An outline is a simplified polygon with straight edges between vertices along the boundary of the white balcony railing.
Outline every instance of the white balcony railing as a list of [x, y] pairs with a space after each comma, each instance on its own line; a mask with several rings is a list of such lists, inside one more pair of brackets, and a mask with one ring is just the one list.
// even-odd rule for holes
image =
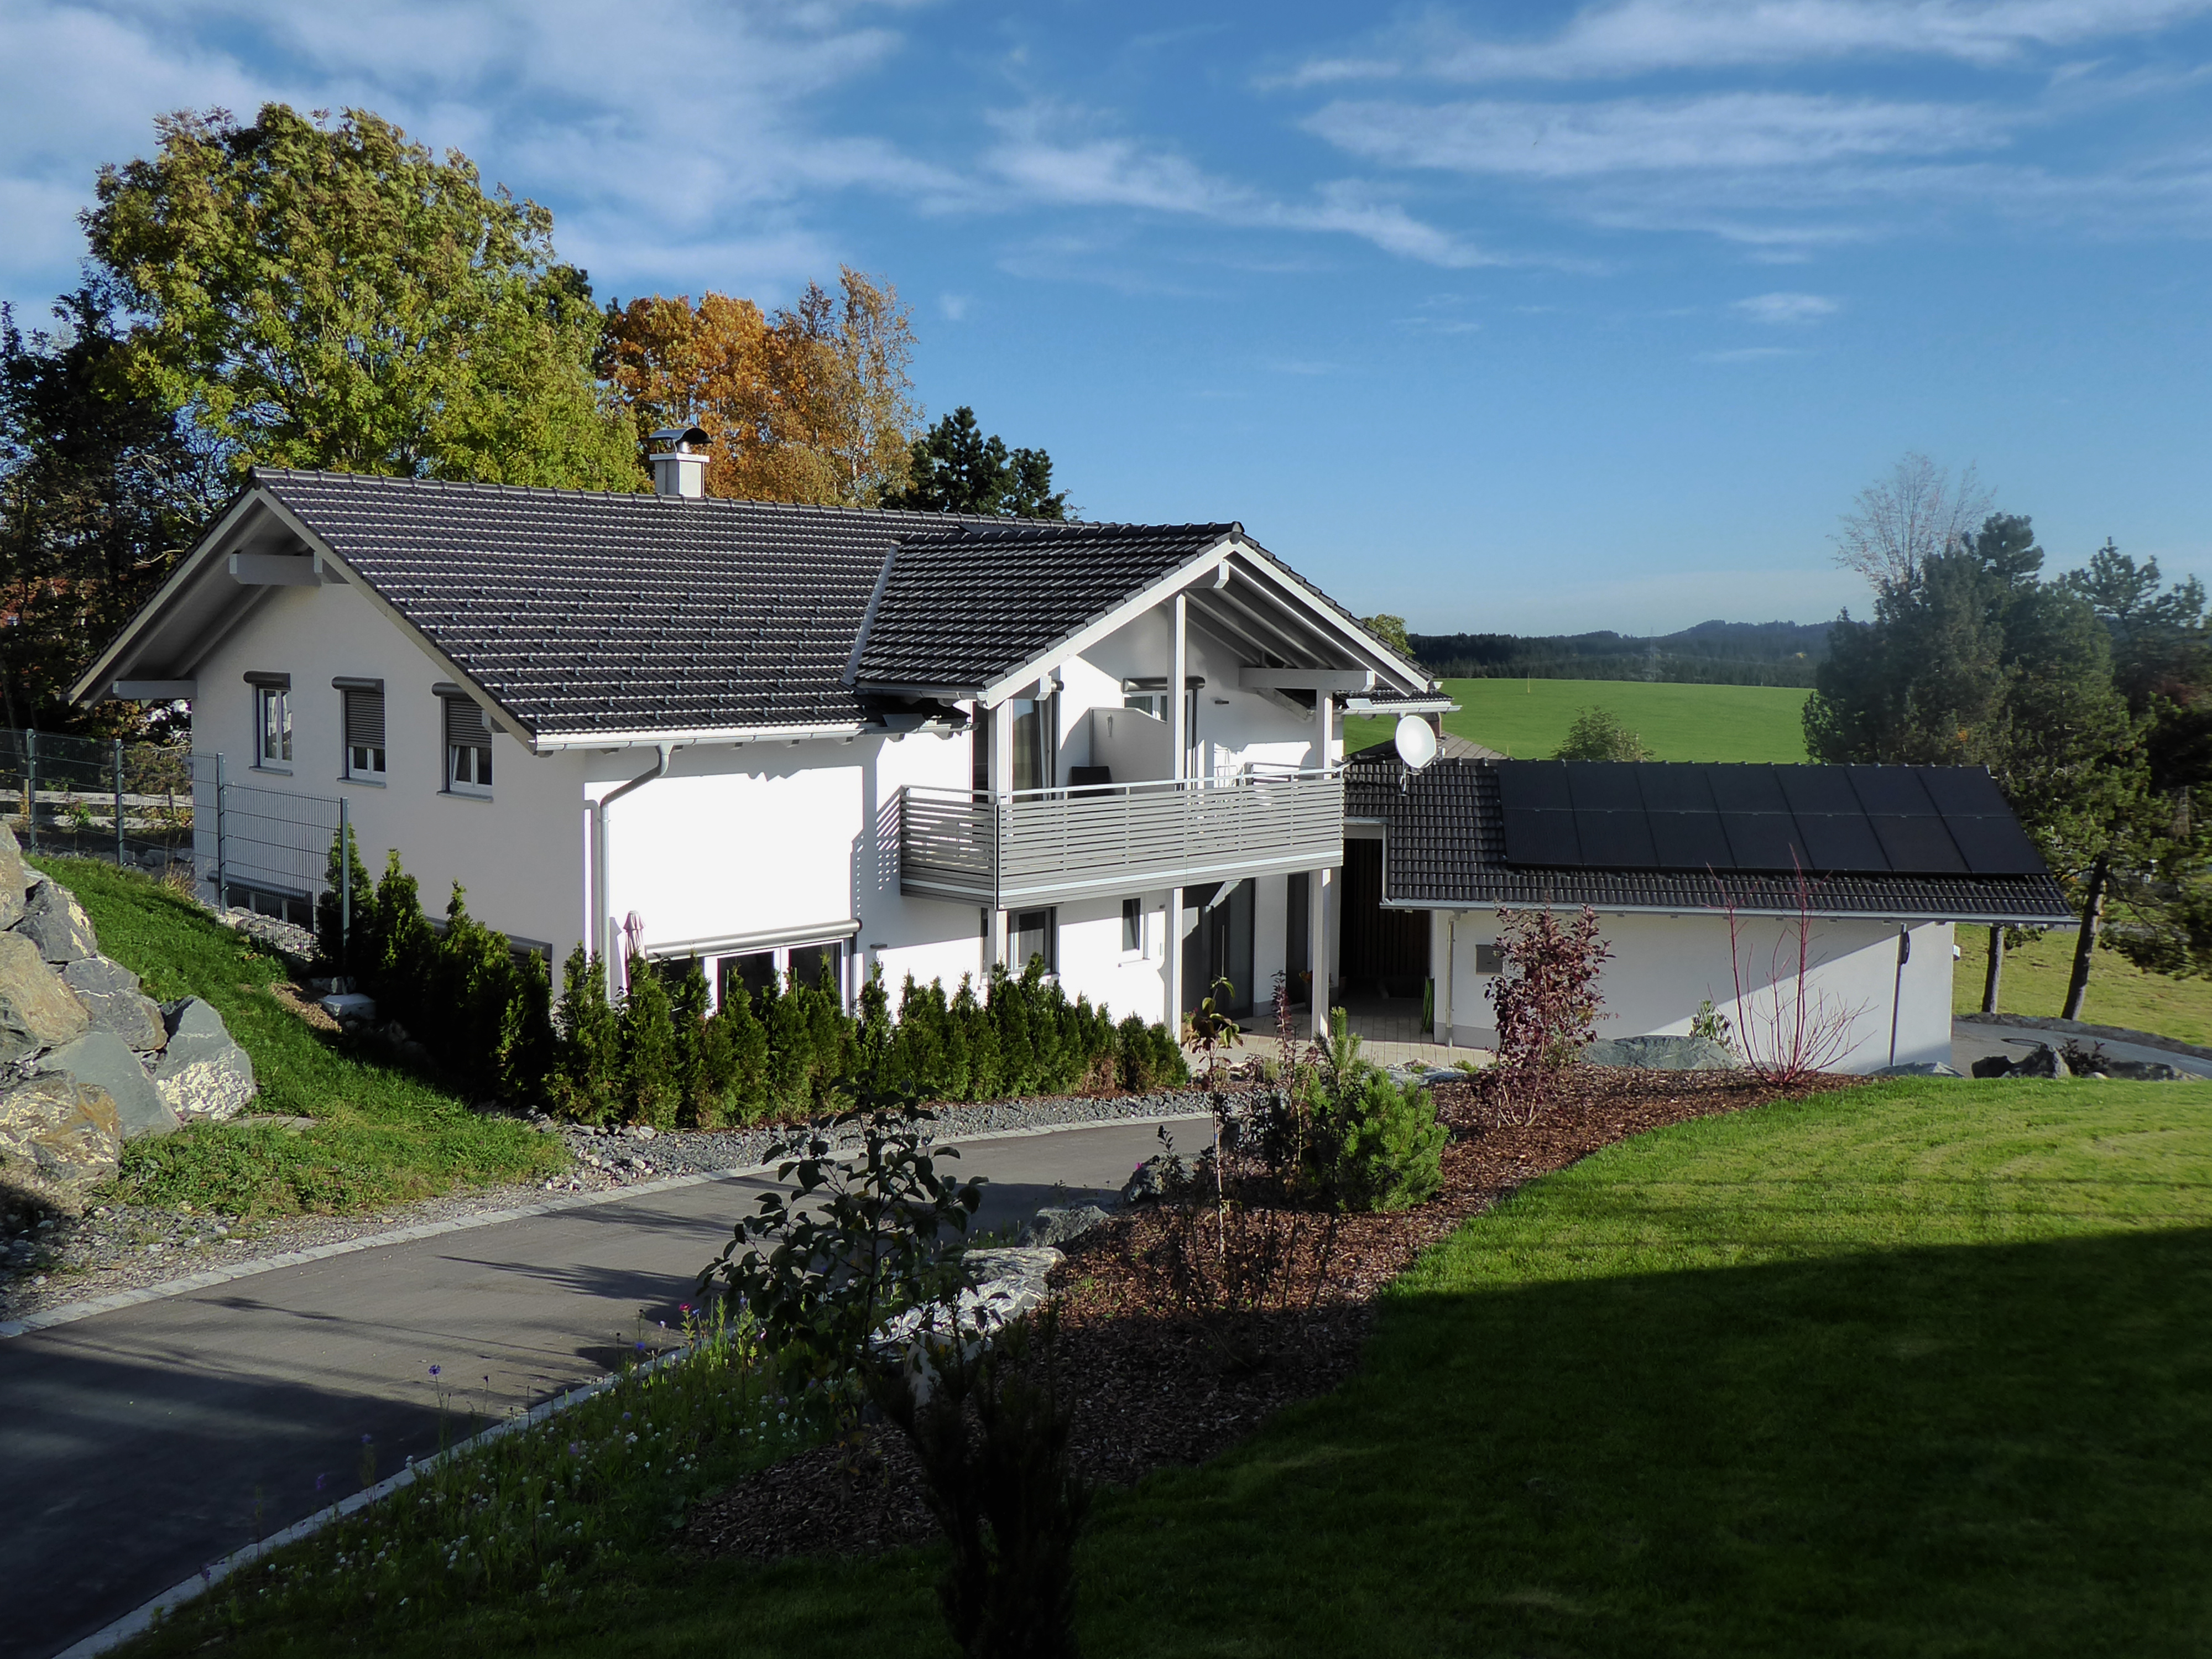
[[994, 795], [908, 786], [900, 794], [900, 888], [904, 894], [966, 902], [1001, 909], [1338, 866], [1342, 859], [1343, 793], [1340, 775], [1334, 770], [1284, 771], [1224, 779], [1072, 787]]

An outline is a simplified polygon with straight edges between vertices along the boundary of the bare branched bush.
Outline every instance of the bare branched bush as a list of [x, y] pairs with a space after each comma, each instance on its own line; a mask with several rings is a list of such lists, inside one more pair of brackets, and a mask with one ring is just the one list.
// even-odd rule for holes
[[1992, 494], [1981, 484], [1971, 464], [1954, 483], [1948, 470], [1917, 451], [1903, 455], [1889, 475], [1859, 491], [1852, 511], [1841, 516], [1835, 541], [1837, 562], [1864, 577], [1878, 591], [1897, 592], [1911, 586], [1928, 559], [1966, 541], [1992, 507]]
[[1827, 1069], [1856, 1046], [1856, 1028], [1868, 1005], [1850, 1005], [1812, 982], [1812, 971], [1820, 965], [1812, 944], [1814, 884], [1801, 868], [1796, 877], [1796, 914], [1787, 921], [1770, 951], [1763, 983], [1747, 984], [1747, 975], [1757, 981], [1757, 945], [1745, 945], [1741, 923], [1723, 884], [1720, 889], [1729, 923], [1735, 984], [1736, 1040], [1746, 1069], [1763, 1085], [1790, 1086]]

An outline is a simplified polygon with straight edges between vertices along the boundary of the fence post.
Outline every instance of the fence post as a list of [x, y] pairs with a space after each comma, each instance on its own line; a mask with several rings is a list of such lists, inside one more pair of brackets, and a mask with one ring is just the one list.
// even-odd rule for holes
[[119, 870], [126, 862], [125, 848], [124, 784], [124, 747], [122, 740], [118, 737], [112, 743], [112, 759], [114, 789], [116, 860]]
[[349, 975], [350, 888], [350, 854], [349, 800], [342, 794], [338, 805], [338, 905], [340, 926], [339, 970]]
[[216, 908], [219, 913], [228, 910], [227, 892], [227, 826], [225, 822], [227, 781], [225, 757], [220, 752], [216, 757]]
[[26, 776], [26, 823], [29, 842], [34, 853], [39, 848], [36, 813], [37, 775], [37, 732], [33, 728], [25, 732]]

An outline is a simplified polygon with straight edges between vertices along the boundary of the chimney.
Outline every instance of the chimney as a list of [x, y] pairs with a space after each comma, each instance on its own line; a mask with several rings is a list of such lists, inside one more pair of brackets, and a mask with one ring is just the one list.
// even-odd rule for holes
[[650, 456], [656, 494], [663, 496], [699, 500], [704, 495], [704, 476], [708, 459], [709, 435], [702, 428], [693, 426], [683, 428], [669, 428], [654, 431], [650, 437], [655, 447]]

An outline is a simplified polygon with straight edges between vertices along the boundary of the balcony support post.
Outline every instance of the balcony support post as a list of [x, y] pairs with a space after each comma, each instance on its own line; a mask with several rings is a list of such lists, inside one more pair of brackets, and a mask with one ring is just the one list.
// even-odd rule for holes
[[[1002, 884], [1002, 868], [1013, 820], [1011, 801], [1014, 768], [1013, 739], [1013, 711], [1011, 701], [1003, 701], [990, 709], [989, 784], [992, 794], [994, 900]], [[1002, 908], [994, 908], [985, 976], [993, 966], [1009, 963], [1008, 913]]]
[[[1171, 600], [1171, 638], [1168, 696], [1172, 779], [1182, 784], [1187, 781], [1187, 755], [1191, 734], [1187, 731], [1188, 626], [1186, 594], [1179, 591]], [[1183, 969], [1183, 902], [1181, 885], [1169, 887], [1165, 918], [1164, 1020], [1170, 1032], [1179, 1036], [1184, 1000]]]
[[[1309, 956], [1313, 976], [1310, 1004], [1313, 1036], [1317, 1038], [1329, 1029], [1330, 990], [1333, 983], [1334, 963], [1330, 950], [1329, 905], [1333, 894], [1332, 872], [1325, 867], [1311, 872], [1309, 901], [1310, 943]], [[1315, 766], [1324, 770], [1334, 764], [1334, 696], [1328, 690], [1320, 690], [1315, 695], [1317, 752]]]

